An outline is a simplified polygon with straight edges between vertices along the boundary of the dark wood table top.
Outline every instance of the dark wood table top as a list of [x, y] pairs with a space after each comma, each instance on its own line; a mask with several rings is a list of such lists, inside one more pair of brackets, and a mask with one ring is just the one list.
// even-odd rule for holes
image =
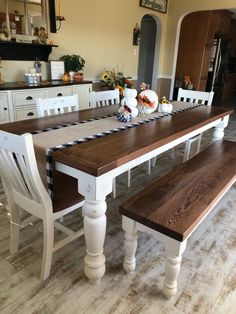
[[[232, 113], [233, 109], [208, 106], [201, 106], [182, 112], [164, 117], [160, 119], [129, 129], [87, 142], [60, 150], [54, 153], [54, 160], [85, 172], [95, 176], [99, 176], [109, 171], [168, 143], [221, 118]], [[4, 124], [0, 125], [0, 129], [17, 134], [22, 134], [26, 132], [33, 132], [45, 128], [51, 127], [65, 123], [70, 123], [117, 112], [117, 106], [110, 106], [110, 107], [88, 110], [43, 118], [39, 118]]]

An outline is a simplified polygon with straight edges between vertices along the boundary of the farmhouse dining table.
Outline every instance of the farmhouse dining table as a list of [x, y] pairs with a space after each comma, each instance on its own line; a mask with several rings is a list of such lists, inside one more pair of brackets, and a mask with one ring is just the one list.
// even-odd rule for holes
[[117, 120], [115, 115], [120, 105], [114, 105], [106, 107], [86, 110], [52, 116], [9, 123], [0, 125], [1, 130], [17, 134], [29, 133], [33, 134], [33, 139], [36, 152], [40, 151], [45, 153], [45, 142], [50, 150], [50, 157], [56, 170], [77, 179], [78, 183], [78, 192], [85, 197], [85, 203], [83, 208], [85, 236], [87, 252], [84, 261], [84, 270], [91, 283], [97, 283], [105, 273], [105, 257], [103, 251], [106, 229], [106, 196], [112, 192], [112, 184], [113, 178], [140, 164], [209, 129], [214, 127], [213, 136], [217, 139], [224, 137], [224, 129], [227, 125], [232, 109], [179, 102], [175, 102], [173, 112], [169, 114], [157, 113], [135, 119], [129, 123], [122, 123]]

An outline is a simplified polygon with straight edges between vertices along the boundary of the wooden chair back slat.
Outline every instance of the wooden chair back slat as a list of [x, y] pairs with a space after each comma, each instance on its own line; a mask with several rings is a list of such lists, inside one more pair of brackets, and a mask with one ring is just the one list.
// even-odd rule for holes
[[199, 104], [205, 104], [209, 106], [212, 104], [213, 96], [214, 96], [214, 92], [195, 91], [180, 88], [179, 87], [177, 100], [187, 102]]
[[50, 98], [38, 98], [36, 99], [36, 103], [37, 113], [39, 117], [54, 115], [61, 114], [67, 112], [78, 111], [79, 109], [78, 95], [74, 95], [70, 96], [65, 96]]
[[112, 90], [97, 92], [90, 92], [90, 106], [94, 108], [103, 107], [104, 107], [117, 104], [120, 102], [119, 94], [119, 90], [117, 89], [113, 90]]
[[0, 147], [1, 145], [0, 154], [0, 174], [14, 198], [14, 193], [16, 192], [24, 198], [27, 203], [27, 200], [40, 204], [42, 208], [52, 208], [51, 200], [43, 184], [38, 171], [33, 147], [32, 134], [26, 134], [19, 136], [1, 131], [0, 132]]

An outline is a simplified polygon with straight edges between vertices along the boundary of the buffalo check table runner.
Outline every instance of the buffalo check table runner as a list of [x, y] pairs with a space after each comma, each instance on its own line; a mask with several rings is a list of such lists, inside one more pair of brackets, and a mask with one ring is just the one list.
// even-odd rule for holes
[[[159, 119], [185, 111], [197, 107], [205, 105], [197, 104], [180, 102], [174, 102], [174, 110], [170, 113], [161, 113], [155, 112], [145, 117], [138, 117], [134, 119], [129, 123], [123, 123], [117, 120], [116, 115], [112, 114], [105, 116], [98, 117], [94, 119], [85, 120], [57, 126], [53, 128], [49, 128], [37, 131], [32, 134], [39, 171], [43, 182], [51, 197], [53, 197], [53, 154], [55, 151], [63, 149], [70, 146], [77, 145], [102, 137], [131, 128]], [[45, 151], [46, 153], [46, 167], [45, 164]]]

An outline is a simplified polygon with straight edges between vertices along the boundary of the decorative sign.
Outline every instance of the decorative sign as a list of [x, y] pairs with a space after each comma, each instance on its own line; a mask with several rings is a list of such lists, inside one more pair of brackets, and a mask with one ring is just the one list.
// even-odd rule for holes
[[51, 80], [62, 80], [62, 77], [65, 71], [64, 61], [50, 61]]
[[147, 8], [164, 13], [168, 12], [167, 11], [167, 4], [168, 0], [140, 0], [139, 6]]

